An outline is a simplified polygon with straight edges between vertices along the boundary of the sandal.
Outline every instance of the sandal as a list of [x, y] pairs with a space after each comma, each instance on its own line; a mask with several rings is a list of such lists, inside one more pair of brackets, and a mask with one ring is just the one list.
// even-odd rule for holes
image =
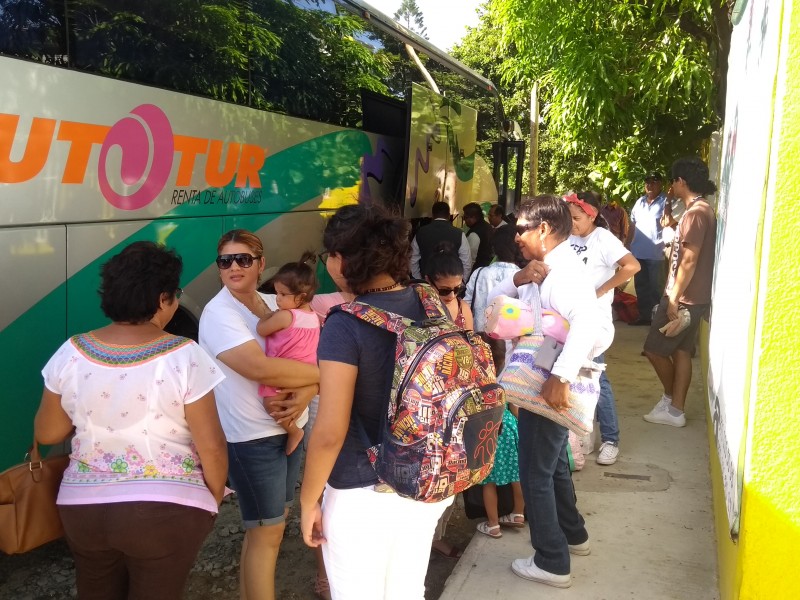
[[487, 520], [477, 525], [477, 531], [482, 533], [490, 537], [495, 538], [499, 538], [503, 536], [500, 530], [500, 525], [490, 526]]
[[[453, 559], [460, 559], [463, 554], [463, 550], [455, 546], [450, 546], [448, 551], [443, 550], [438, 546], [432, 545], [432, 551], [438, 554], [443, 557]], [[436, 543], [434, 540], [434, 544]]]
[[327, 577], [321, 577], [317, 575], [315, 580], [314, 587], [314, 595], [321, 600], [332, 600], [329, 582]]
[[499, 518], [499, 525], [504, 527], [521, 528], [525, 527], [525, 522], [523, 514], [513, 513], [509, 513], [511, 514], [504, 515]]

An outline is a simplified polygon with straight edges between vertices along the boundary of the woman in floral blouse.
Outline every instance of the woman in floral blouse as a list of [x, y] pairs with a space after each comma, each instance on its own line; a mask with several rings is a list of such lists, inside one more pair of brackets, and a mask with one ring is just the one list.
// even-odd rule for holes
[[47, 444], [61, 442], [74, 430], [70, 463], [64, 475], [57, 501], [64, 529], [76, 563], [78, 597], [86, 599], [181, 599], [188, 573], [207, 534], [211, 531], [225, 488], [228, 462], [225, 441], [218, 417], [213, 389], [224, 377], [211, 358], [192, 340], [164, 333], [163, 328], [177, 311], [182, 260], [173, 252], [149, 242], [135, 242], [107, 262], [102, 268], [101, 307], [112, 324], [68, 339], [43, 368], [45, 388], [34, 426], [37, 441]]

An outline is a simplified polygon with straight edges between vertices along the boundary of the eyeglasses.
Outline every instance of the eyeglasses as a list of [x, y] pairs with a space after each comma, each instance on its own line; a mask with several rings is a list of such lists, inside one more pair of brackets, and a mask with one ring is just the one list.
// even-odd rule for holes
[[219, 268], [223, 270], [229, 269], [232, 265], [234, 260], [240, 268], [247, 268], [251, 267], [254, 261], [260, 259], [262, 256], [252, 256], [251, 254], [243, 253], [238, 254], [229, 254], [219, 255], [216, 260], [216, 263]]
[[183, 294], [183, 289], [179, 287], [178, 287], [175, 293], [175, 297], [176, 299], [180, 299]]
[[318, 257], [320, 261], [324, 264], [326, 264], [328, 259], [330, 256], [330, 251], [326, 250], [318, 254]]
[[521, 236], [525, 233], [529, 231], [538, 227], [538, 224], [529, 223], [525, 224], [516, 224], [516, 231], [517, 235]]
[[462, 284], [458, 286], [453, 288], [436, 288], [439, 295], [442, 296], [446, 296], [452, 294], [459, 295], [466, 287]]

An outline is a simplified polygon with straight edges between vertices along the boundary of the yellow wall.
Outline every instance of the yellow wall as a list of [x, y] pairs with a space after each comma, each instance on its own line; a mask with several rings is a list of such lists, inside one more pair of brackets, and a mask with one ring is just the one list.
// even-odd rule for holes
[[[797, 451], [800, 443], [800, 281], [800, 7], [791, 8], [791, 0], [783, 2], [784, 16], [791, 20], [784, 23], [783, 34], [789, 45], [784, 46], [776, 102], [778, 113], [774, 135], [777, 151], [773, 152], [774, 184], [767, 190], [768, 206], [764, 219], [762, 279], [759, 286], [763, 307], [758, 316], [761, 333], [756, 336], [754, 388], [754, 399], [749, 411], [739, 543], [735, 546], [727, 536], [727, 522], [716, 453], [711, 452], [718, 539], [720, 594], [723, 600], [748, 599], [792, 600], [800, 598], [800, 576], [797, 571], [800, 558], [800, 467]], [[781, 2], [771, 2], [771, 8], [780, 10]], [[752, 248], [742, 248], [743, 256], [752, 254]]]

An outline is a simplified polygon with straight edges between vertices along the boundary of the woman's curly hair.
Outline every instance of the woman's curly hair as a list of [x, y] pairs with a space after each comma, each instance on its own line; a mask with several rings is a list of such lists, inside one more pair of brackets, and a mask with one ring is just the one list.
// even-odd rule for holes
[[405, 283], [409, 280], [410, 262], [410, 224], [403, 219], [390, 213], [381, 206], [358, 204], [341, 207], [329, 221], [324, 232], [323, 241], [326, 250], [339, 255], [343, 258], [342, 273], [351, 292], [355, 294], [363, 294], [368, 288], [368, 283], [378, 275], [387, 274], [400, 283]]
[[159, 310], [162, 294], [166, 294], [172, 298], [177, 292], [183, 265], [181, 258], [175, 251], [149, 241], [139, 241], [129, 245], [103, 265], [101, 269], [101, 284], [98, 292], [101, 298], [101, 309], [108, 318], [115, 322], [138, 324], [150, 320]]

